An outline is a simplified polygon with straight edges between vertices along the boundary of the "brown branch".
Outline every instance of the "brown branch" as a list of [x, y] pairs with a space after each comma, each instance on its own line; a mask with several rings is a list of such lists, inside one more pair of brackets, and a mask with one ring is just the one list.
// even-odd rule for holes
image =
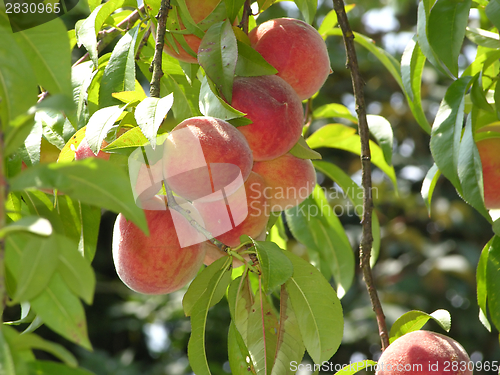
[[[1, 121], [0, 122], [0, 231], [6, 226], [6, 219], [5, 204], [7, 200], [8, 189], [7, 188], [7, 183], [5, 175], [4, 154], [3, 156], [4, 144], [4, 134]], [[0, 324], [2, 321], [2, 317], [6, 302], [7, 295], [6, 294], [6, 288], [5, 284], [6, 280], [5, 276], [5, 238], [0, 238]]]
[[333, 0], [335, 10], [343, 35], [347, 58], [346, 64], [350, 71], [356, 105], [356, 110], [359, 124], [358, 128], [361, 141], [361, 157], [363, 200], [362, 229], [362, 237], [360, 245], [360, 266], [362, 270], [364, 279], [377, 321], [381, 342], [382, 350], [385, 350], [389, 344], [388, 332], [385, 317], [377, 291], [375, 287], [370, 265], [371, 250], [373, 242], [372, 229], [372, 212], [373, 208], [372, 193], [371, 170], [371, 157], [369, 145], [369, 130], [367, 121], [364, 94], [364, 82], [360, 74], [354, 43], [354, 35], [351, 28], [346, 14], [343, 0]]
[[[137, 20], [141, 19], [141, 12], [144, 11], [144, 5], [141, 5], [138, 9], [133, 12], [115, 27], [99, 32], [97, 38], [99, 39], [97, 44], [98, 54], [105, 48], [119, 35], [123, 32], [123, 30], [127, 31], [131, 29]], [[90, 57], [88, 52], [77, 61], [73, 65], [73, 67], [78, 65], [83, 62], [87, 61]]]
[[151, 35], [152, 30], [152, 26], [150, 25], [147, 29], [145, 33], [142, 38], [138, 48], [135, 56], [135, 60], [139, 60], [141, 51], [145, 45], [146, 45], [150, 35]]
[[243, 10], [242, 19], [238, 26], [242, 29], [245, 34], [248, 34], [249, 30], [248, 31], [249, 25], [248, 27], [249, 21], [249, 17], [252, 13], [251, 6], [251, 1], [249, 0], [245, 0], [245, 2]]
[[171, 9], [170, 0], [161, 0], [161, 5], [157, 16], [158, 24], [156, 38], [155, 51], [153, 59], [149, 70], [153, 73], [150, 85], [150, 97], [160, 98], [160, 80], [163, 75], [162, 66], [162, 59], [165, 35], [166, 31], [166, 23], [168, 15], [169, 9]]

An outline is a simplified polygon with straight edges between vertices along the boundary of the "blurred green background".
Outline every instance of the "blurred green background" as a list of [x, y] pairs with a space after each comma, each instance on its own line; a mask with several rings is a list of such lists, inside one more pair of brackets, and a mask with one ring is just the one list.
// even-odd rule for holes
[[[441, 177], [434, 193], [431, 218], [419, 193], [423, 178], [432, 164], [429, 148], [429, 138], [413, 118], [404, 97], [395, 81], [376, 58], [361, 47], [357, 47], [360, 68], [365, 81], [367, 113], [385, 116], [392, 125], [394, 133], [394, 150], [393, 161], [398, 179], [400, 196], [396, 196], [388, 178], [377, 168], [373, 169], [375, 208], [381, 224], [382, 239], [379, 260], [374, 269], [375, 282], [383, 305], [389, 327], [401, 314], [414, 309], [430, 313], [438, 309], [447, 309], [452, 315], [452, 328], [449, 335], [461, 343], [474, 361], [486, 362], [500, 359], [498, 332], [489, 333], [478, 320], [475, 286], [475, 271], [481, 250], [493, 234], [491, 227], [477, 212], [461, 200], [449, 182]], [[190, 329], [189, 319], [184, 317], [181, 302], [184, 290], [165, 296], [142, 296], [131, 291], [121, 283], [115, 272], [111, 256], [111, 236], [115, 215], [105, 211], [102, 219], [98, 250], [93, 264], [98, 280], [94, 304], [87, 307], [89, 334], [95, 351], [89, 352], [75, 346], [43, 327], [37, 332], [47, 338], [61, 342], [75, 352], [82, 366], [100, 375], [172, 375], [191, 374], [186, 353]], [[349, 15], [352, 29], [368, 36], [399, 60], [407, 43], [415, 33], [418, 0], [359, 0]], [[332, 364], [342, 365], [364, 359], [377, 359], [380, 354], [380, 343], [375, 319], [359, 270], [356, 280], [342, 301], [345, 317], [344, 337], [341, 347], [331, 360]], [[349, 71], [345, 67], [345, 56], [342, 38], [331, 35], [327, 40], [333, 72], [313, 102], [314, 107], [329, 103], [342, 103], [354, 112], [354, 101]], [[227, 333], [230, 316], [225, 300], [210, 310], [207, 328], [208, 358], [214, 374], [230, 374], [227, 358]], [[445, 91], [451, 82], [427, 64], [423, 77], [423, 103], [428, 119], [432, 122]], [[336, 164], [352, 176], [355, 181], [360, 182], [360, 162], [357, 156], [348, 152], [322, 148], [323, 158]], [[274, 5], [259, 17], [257, 22], [284, 16], [302, 18], [293, 2], [281, 2]], [[351, 213], [340, 217], [356, 250], [361, 230], [358, 218]], [[346, 203], [331, 181], [319, 174], [318, 181], [333, 193], [331, 202], [340, 214]], [[64, 20], [69, 28], [74, 28], [74, 23], [88, 15], [88, 8], [81, 2]], [[475, 46], [466, 42], [460, 61], [462, 70], [475, 58]], [[315, 27], [333, 7], [332, 2], [320, 0]], [[291, 239], [290, 250], [300, 252], [305, 249]], [[424, 328], [444, 333], [436, 324], [429, 322]], [[312, 131], [327, 123], [321, 120], [312, 122]], [[75, 61], [84, 53], [76, 48], [73, 56]], [[476, 14], [471, 11], [471, 22], [480, 22]], [[493, 371], [475, 371], [476, 374], [493, 374]], [[303, 363], [312, 363], [306, 355]], [[342, 122], [341, 118], [329, 122]], [[40, 357], [48, 355], [40, 352]]]

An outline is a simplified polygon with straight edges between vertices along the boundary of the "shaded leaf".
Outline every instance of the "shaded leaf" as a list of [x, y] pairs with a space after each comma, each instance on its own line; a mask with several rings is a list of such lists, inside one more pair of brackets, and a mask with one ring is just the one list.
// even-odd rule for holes
[[292, 148], [289, 152], [291, 154], [296, 157], [303, 159], [321, 159], [322, 157], [320, 153], [311, 149], [303, 137], [301, 136], [298, 141]]
[[221, 98], [216, 94], [216, 89], [211, 87], [211, 83], [205, 75], [202, 79], [200, 92], [199, 95], [199, 100], [200, 110], [203, 115], [218, 118], [224, 120], [228, 120], [233, 119], [244, 116], [245, 114], [233, 108], [229, 105]]
[[269, 294], [288, 280], [293, 275], [293, 267], [291, 262], [283, 254], [282, 250], [274, 243], [266, 241], [253, 241], [257, 254], [262, 274], [262, 288]]
[[245, 345], [241, 337], [241, 336], [237, 330], [233, 321], [232, 320], [229, 327], [228, 338], [228, 356], [231, 372], [231, 374], [238, 375], [247, 375], [250, 373], [251, 369], [250, 365], [247, 362], [247, 358], [249, 358], [248, 350]]
[[55, 374], [60, 375], [94, 375], [89, 371], [88, 371], [83, 368], [72, 368], [59, 363], [54, 362], [50, 361], [42, 361], [37, 361], [27, 363], [29, 368], [35, 375], [51, 375]]
[[486, 269], [486, 282], [488, 301], [489, 311], [491, 320], [498, 330], [500, 327], [500, 237], [495, 236], [489, 248]]
[[485, 13], [487, 17], [494, 26], [499, 30], [500, 30], [500, 0], [490, 0], [486, 6], [485, 9]]
[[317, 8], [318, 8], [318, 4], [317, 0], [294, 0], [295, 3], [301, 12], [304, 17], [305, 21], [311, 25], [314, 21], [315, 16]]
[[0, 328], [0, 361], [2, 373], [5, 375], [16, 375], [16, 371], [14, 365], [14, 360], [12, 356], [12, 352], [10, 347], [4, 335], [4, 331], [10, 329], [9, 327], [2, 325]]

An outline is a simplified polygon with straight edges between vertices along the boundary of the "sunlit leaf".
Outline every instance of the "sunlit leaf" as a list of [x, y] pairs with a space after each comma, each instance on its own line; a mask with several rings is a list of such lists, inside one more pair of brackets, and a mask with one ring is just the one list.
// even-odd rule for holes
[[236, 63], [235, 74], [238, 76], [243, 76], [248, 77], [253, 76], [272, 75], [279, 72], [263, 58], [261, 54], [254, 49], [246, 44], [239, 41], [237, 41], [238, 54], [237, 65]]
[[430, 217], [431, 213], [431, 202], [433, 193], [438, 180], [441, 174], [436, 164], [433, 165], [428, 171], [426, 175], [422, 184], [421, 193], [423, 199]]
[[317, 0], [294, 0], [295, 3], [301, 12], [304, 17], [305, 21], [310, 24], [312, 24], [314, 20], [317, 8], [318, 8], [318, 4]]
[[489, 248], [486, 269], [486, 280], [488, 303], [491, 320], [498, 330], [500, 327], [500, 258], [500, 237], [495, 236]]
[[426, 324], [429, 319], [432, 319], [440, 325], [447, 333], [451, 327], [451, 316], [449, 312], [445, 310], [437, 310], [430, 314], [420, 311], [414, 310], [406, 313], [397, 319], [391, 328], [390, 333], [390, 343], [407, 333], [421, 329]]
[[49, 236], [52, 232], [52, 227], [49, 221], [46, 219], [34, 216], [28, 216], [9, 224], [0, 230], [0, 238], [3, 238], [10, 233], [21, 231], [28, 232], [41, 236]]
[[479, 309], [479, 318], [481, 322], [490, 333], [491, 331], [491, 325], [487, 317], [487, 299], [488, 295], [487, 280], [487, 267], [488, 261], [489, 249], [493, 240], [498, 237], [495, 237], [486, 244], [482, 250], [477, 267], [476, 278], [477, 300], [478, 305]]
[[96, 156], [98, 153], [104, 140], [109, 132], [113, 129], [115, 123], [118, 119], [127, 105], [117, 105], [100, 109], [92, 115], [86, 127], [85, 137], [91, 149]]
[[154, 150], [156, 143], [156, 138], [158, 130], [163, 121], [173, 104], [173, 94], [170, 94], [162, 98], [146, 98], [138, 105], [135, 111], [135, 118], [142, 132], [147, 138]]
[[367, 119], [370, 132], [374, 138], [375, 138], [383, 153], [385, 161], [388, 165], [392, 164], [393, 137], [392, 127], [388, 120], [381, 116], [375, 115], [367, 115]]

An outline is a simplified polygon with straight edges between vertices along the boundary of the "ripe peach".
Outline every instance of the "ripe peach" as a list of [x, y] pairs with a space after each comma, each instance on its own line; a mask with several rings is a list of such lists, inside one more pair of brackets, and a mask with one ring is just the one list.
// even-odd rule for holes
[[[109, 160], [110, 156], [111, 155], [102, 151], [99, 151], [97, 155], [94, 154], [92, 150], [91, 150], [86, 138], [83, 138], [76, 150], [75, 153], [75, 160], [81, 160], [90, 157], [96, 157], [100, 158], [104, 160]], [[105, 147], [108, 143], [105, 141], [103, 141], [101, 148]]]
[[258, 162], [254, 163], [253, 171], [262, 176], [266, 185], [264, 192], [270, 206], [271, 211], [280, 211], [297, 206], [311, 194], [316, 184], [316, 174], [311, 160], [298, 158], [288, 153], [273, 160]]
[[325, 42], [315, 28], [300, 20], [289, 18], [268, 20], [250, 31], [249, 36], [252, 45], [266, 60], [270, 64], [278, 70], [278, 75], [290, 84], [297, 93], [301, 100], [309, 98], [321, 88], [331, 71], [329, 57]]
[[157, 195], [162, 188], [163, 176], [162, 160], [161, 160], [152, 165], [141, 164], [136, 175], [131, 176], [131, 181], [135, 187], [133, 192], [137, 203], [142, 207], [141, 203]]
[[[193, 279], [202, 265], [206, 249], [201, 245], [205, 238], [194, 229], [185, 218], [175, 211], [165, 207], [165, 200], [157, 196], [155, 201], [151, 200], [146, 206], [152, 210], [145, 210], [150, 235], [146, 236], [136, 225], [126, 220], [122, 213], [118, 215], [114, 228], [112, 249], [113, 259], [118, 276], [131, 289], [142, 294], [166, 294], [180, 289]], [[195, 211], [190, 204], [190, 210]]]
[[[197, 24], [204, 20], [208, 16], [210, 15], [220, 2], [222, 0], [186, 0], [186, 5], [193, 20]], [[178, 51], [178, 53], [166, 40], [164, 46], [164, 52], [173, 57], [181, 61], [189, 63], [198, 63], [197, 59], [184, 50], [177, 41], [175, 41]], [[193, 52], [197, 54], [201, 41], [201, 39], [195, 35], [191, 34], [182, 34], [186, 42], [193, 51]], [[175, 30], [186, 30], [179, 16], [178, 21], [180, 27]], [[173, 12], [169, 12], [169, 17], [172, 17]]]
[[472, 374], [469, 365], [469, 356], [461, 345], [454, 340], [446, 336], [432, 332], [420, 330], [408, 333], [394, 341], [382, 354], [377, 365], [378, 369], [375, 375], [405, 375], [409, 374], [424, 375], [468, 375]]
[[256, 77], [236, 77], [234, 81], [232, 101], [231, 105], [242, 112], [247, 113], [246, 117], [254, 122], [251, 124], [236, 128], [247, 138], [255, 161], [270, 160], [282, 155], [290, 150], [300, 138], [303, 125], [303, 109], [301, 101], [291, 87], [284, 80], [277, 76], [260, 76]]
[[483, 173], [484, 199], [486, 208], [491, 209], [500, 209], [500, 155], [498, 151], [500, 147], [500, 138], [489, 138], [478, 141], [476, 145], [479, 151]]
[[252, 172], [249, 176], [244, 185], [233, 194], [221, 200], [209, 202], [204, 202], [196, 201], [193, 205], [199, 212], [205, 223], [205, 228], [219, 240], [230, 247], [234, 247], [240, 244], [240, 236], [245, 234], [253, 238], [259, 236], [265, 228], [268, 220], [268, 213], [265, 212], [265, 207], [267, 203], [263, 190], [265, 186], [262, 177], [257, 174]]
[[241, 187], [249, 175], [253, 164], [252, 152], [245, 138], [234, 126], [222, 120], [209, 117], [193, 117], [185, 120], [175, 127], [164, 144], [164, 176], [171, 189], [177, 194], [191, 201], [198, 199], [216, 200], [222, 197], [222, 188], [228, 196]]

